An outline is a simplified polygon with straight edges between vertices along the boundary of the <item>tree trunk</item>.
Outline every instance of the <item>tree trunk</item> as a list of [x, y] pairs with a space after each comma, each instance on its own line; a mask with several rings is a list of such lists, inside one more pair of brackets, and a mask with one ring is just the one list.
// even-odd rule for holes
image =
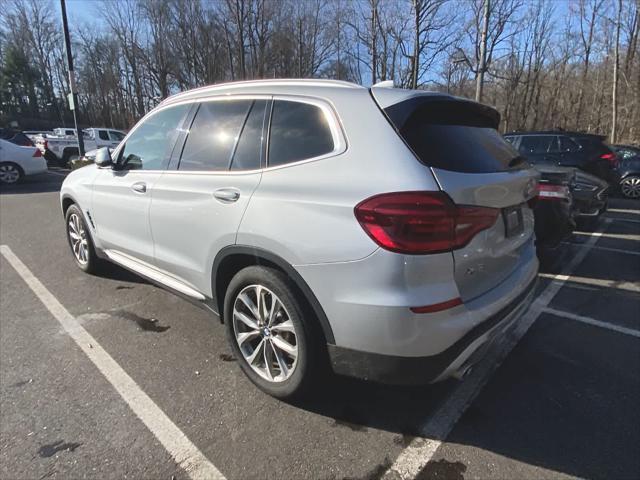
[[489, 22], [490, 8], [490, 0], [484, 0], [483, 27], [481, 36], [480, 53], [479, 65], [476, 74], [476, 87], [475, 100], [480, 103], [482, 100], [484, 81], [484, 75], [486, 67], [486, 59], [487, 39]]

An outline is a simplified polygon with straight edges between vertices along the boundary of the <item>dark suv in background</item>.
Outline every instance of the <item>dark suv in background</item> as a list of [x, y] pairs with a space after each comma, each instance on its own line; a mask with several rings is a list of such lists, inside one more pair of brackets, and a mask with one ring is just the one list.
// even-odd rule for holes
[[619, 178], [617, 171], [619, 159], [615, 152], [605, 144], [606, 137], [598, 135], [563, 131], [543, 131], [537, 132], [508, 133], [504, 137], [516, 147], [521, 155], [525, 156], [530, 163], [535, 164], [557, 165], [567, 167], [575, 167], [600, 178], [612, 185], [617, 185]]
[[595, 222], [601, 213], [606, 210], [610, 185], [617, 185], [619, 178], [619, 158], [613, 150], [604, 143], [605, 137], [597, 135], [562, 131], [543, 131], [539, 132], [528, 132], [510, 133], [503, 136], [519, 151], [524, 158], [541, 172], [544, 180], [546, 169], [558, 170], [563, 169], [574, 171], [573, 179], [570, 185], [574, 213], [575, 217]]

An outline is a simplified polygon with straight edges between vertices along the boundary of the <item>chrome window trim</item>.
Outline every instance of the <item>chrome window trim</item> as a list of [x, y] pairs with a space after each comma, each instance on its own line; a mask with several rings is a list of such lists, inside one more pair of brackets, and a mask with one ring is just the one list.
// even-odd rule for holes
[[[144, 121], [161, 111], [175, 106], [214, 101], [251, 100], [277, 100], [292, 101], [314, 105], [320, 108], [324, 113], [334, 141], [334, 149], [326, 154], [272, 167], [268, 167], [268, 144], [267, 148], [267, 166], [262, 168], [250, 170], [227, 171], [219, 170], [190, 171], [173, 169], [151, 170], [129, 170], [133, 172], [157, 173], [189, 175], [241, 175], [272, 171], [317, 161], [341, 155], [348, 149], [348, 142], [341, 123], [332, 104], [327, 100], [311, 96], [291, 94], [245, 94], [223, 93], [222, 94], [182, 100], [159, 106], [147, 113], [126, 135], [112, 153], [112, 159], [117, 159], [121, 150], [126, 143], [130, 135], [134, 133]], [[270, 132], [266, 132], [268, 137]], [[269, 117], [269, 126], [271, 121]]]

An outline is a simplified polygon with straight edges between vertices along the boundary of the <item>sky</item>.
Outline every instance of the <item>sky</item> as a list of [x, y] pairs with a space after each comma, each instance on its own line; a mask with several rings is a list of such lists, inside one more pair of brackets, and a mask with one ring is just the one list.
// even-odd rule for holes
[[[101, 24], [105, 23], [101, 19], [104, 15], [106, 7], [103, 0], [66, 0], [68, 17], [71, 24], [75, 24], [78, 22], [85, 22]], [[572, 0], [554, 0], [555, 5], [555, 14], [556, 20], [560, 20], [568, 13], [569, 5]], [[54, 0], [54, 3], [58, 3], [58, 14], [60, 14], [59, 2]], [[462, 0], [453, 0], [457, 2]]]

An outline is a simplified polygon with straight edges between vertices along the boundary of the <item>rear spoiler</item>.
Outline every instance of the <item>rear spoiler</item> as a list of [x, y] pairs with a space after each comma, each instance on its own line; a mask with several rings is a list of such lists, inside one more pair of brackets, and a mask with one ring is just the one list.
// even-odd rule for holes
[[498, 129], [500, 121], [500, 115], [498, 111], [491, 107], [472, 101], [445, 95], [417, 95], [385, 108], [384, 112], [395, 127], [400, 130], [414, 117], [419, 115], [421, 122], [427, 122], [442, 125], [458, 125]]

